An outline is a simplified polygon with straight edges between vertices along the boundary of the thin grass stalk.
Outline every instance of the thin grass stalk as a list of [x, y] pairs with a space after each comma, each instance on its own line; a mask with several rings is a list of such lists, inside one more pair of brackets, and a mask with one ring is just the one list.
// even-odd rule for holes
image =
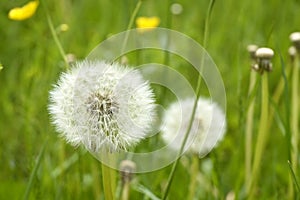
[[[169, 193], [170, 187], [173, 181], [174, 176], [178, 165], [179, 161], [184, 149], [189, 134], [192, 127], [193, 122], [197, 106], [198, 99], [200, 95], [200, 91], [202, 80], [200, 74], [198, 77], [196, 93], [196, 98], [193, 107], [189, 122], [188, 127], [185, 133], [183, 141], [180, 148], [177, 156], [178, 156], [174, 163], [173, 163], [171, 171], [169, 175], [165, 191], [162, 197], [162, 200], [166, 200], [167, 197]], [[215, 1], [216, 0], [210, 0], [210, 4], [209, 5], [207, 14], [205, 22], [204, 37], [203, 46], [205, 49], [207, 45], [207, 41], [209, 30], [209, 25], [210, 17]], [[202, 68], [204, 63], [204, 59], [202, 59], [201, 62], [200, 68], [202, 71]]]
[[[247, 115], [246, 124], [246, 128], [245, 147], [245, 177], [246, 187], [249, 187], [251, 177], [252, 151], [252, 140], [253, 128], [253, 124], [254, 108], [255, 98], [252, 98], [251, 102], [249, 104]], [[250, 79], [249, 86], [248, 95], [249, 97], [252, 93], [255, 87], [256, 81], [257, 72], [251, 70], [250, 75]]]
[[251, 176], [249, 188], [247, 189], [247, 193], [249, 197], [249, 199], [253, 199], [254, 197], [255, 187], [256, 189], [258, 179], [260, 175], [260, 169], [262, 157], [263, 155], [269, 134], [268, 133], [268, 129], [266, 124], [268, 123], [269, 102], [268, 79], [268, 74], [269, 73], [265, 72], [261, 75], [262, 83], [261, 111], [261, 115], [258, 134], [257, 138], [257, 142], [255, 150], [253, 165], [252, 170], [252, 176]]
[[127, 44], [129, 36], [129, 32], [128, 29], [129, 31], [132, 27], [135, 19], [140, 8], [142, 4], [142, 0], [139, 0], [137, 3], [135, 8], [130, 18], [129, 24], [128, 25], [126, 29], [127, 32], [126, 32], [124, 40], [122, 46], [121, 53], [124, 53], [125, 48]]
[[46, 3], [43, 0], [42, 2], [43, 8], [44, 8], [48, 24], [49, 27], [53, 38], [57, 47], [58, 47], [58, 49], [64, 61], [66, 69], [68, 70], [70, 67], [67, 59], [66, 54], [62, 46], [60, 41], [59, 40], [53, 24], [51, 17], [50, 17]]
[[[166, 3], [167, 4], [166, 8], [166, 13], [168, 13], [166, 16], [166, 28], [172, 28], [172, 21], [171, 12], [169, 12], [170, 5], [172, 4], [172, 0], [167, 0]], [[169, 66], [170, 60], [170, 52], [166, 51], [164, 51], [164, 54], [163, 63], [165, 66]], [[163, 87], [160, 92], [160, 98], [163, 104], [166, 100], [167, 88], [166, 87]], [[171, 38], [170, 39], [171, 35], [172, 34], [168, 34], [167, 37], [166, 46], [165, 44], [165, 49], [168, 49], [170, 44]], [[168, 71], [166, 67], [164, 71], [161, 75], [162, 80], [165, 79], [167, 79], [168, 73]]]
[[192, 162], [190, 170], [190, 181], [189, 190], [189, 194], [187, 199], [189, 200], [193, 200], [195, 196], [196, 192], [197, 180], [199, 165], [199, 158], [195, 153], [192, 157]]
[[[278, 84], [272, 97], [273, 102], [277, 105], [279, 102], [284, 91], [286, 82], [285, 78], [289, 79], [291, 72], [291, 67], [288, 67], [286, 70], [285, 75], [286, 73], [286, 77], [282, 76]], [[270, 129], [272, 124], [273, 124], [274, 116], [276, 110], [273, 106], [271, 107], [270, 108], [269, 121], [267, 125], [268, 127], [268, 129]]]
[[297, 190], [298, 195], [296, 196], [299, 196], [300, 192], [300, 187], [295, 173], [289, 160], [288, 163], [289, 167], [293, 180]]
[[34, 178], [35, 178], [40, 165], [42, 160], [42, 157], [44, 153], [45, 148], [48, 142], [48, 139], [47, 139], [41, 148], [40, 152], [39, 153], [34, 167], [30, 175], [29, 181], [28, 182], [25, 193], [23, 197], [24, 200], [27, 200], [29, 198], [30, 192], [33, 186]]

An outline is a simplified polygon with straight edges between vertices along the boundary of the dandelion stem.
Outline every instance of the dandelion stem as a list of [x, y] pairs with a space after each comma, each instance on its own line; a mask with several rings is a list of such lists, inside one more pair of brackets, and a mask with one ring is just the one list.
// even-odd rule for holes
[[128, 29], [129, 31], [132, 28], [134, 21], [141, 6], [142, 2], [142, 0], [139, 0], [137, 3], [135, 8], [130, 18], [130, 20], [126, 30], [127, 31], [125, 37], [125, 38], [122, 45], [121, 53], [124, 53], [124, 51], [128, 41], [130, 31], [129, 33]]
[[267, 122], [268, 124], [268, 107], [269, 107], [268, 103], [269, 99], [268, 88], [268, 74], [269, 73], [265, 72], [261, 75], [262, 83], [262, 94], [261, 111], [261, 115], [258, 134], [256, 147], [254, 157], [253, 165], [252, 170], [252, 174], [249, 187], [247, 189], [247, 194], [249, 195], [249, 199], [253, 199], [254, 195], [254, 189], [257, 183], [258, 178], [260, 171], [260, 166], [262, 158], [263, 152], [265, 148], [269, 134], [268, 133]]
[[102, 172], [103, 184], [105, 199], [114, 200], [114, 194], [111, 181], [112, 181], [113, 177], [111, 175], [111, 170], [113, 170], [104, 164], [102, 164]]
[[199, 166], [199, 158], [196, 154], [192, 156], [192, 163], [190, 171], [190, 181], [189, 190], [189, 194], [187, 199], [189, 200], [193, 200], [195, 196], [197, 181], [198, 172]]
[[293, 171], [296, 177], [297, 177], [298, 172], [297, 174], [298, 154], [299, 154], [298, 149], [298, 145], [299, 135], [298, 137], [299, 131], [298, 127], [299, 117], [299, 59], [300, 59], [298, 54], [294, 62], [292, 77], [292, 82], [291, 107], [291, 147], [292, 145], [291, 152], [291, 163]]
[[[186, 141], [187, 141], [188, 137], [189, 134], [192, 127], [193, 121], [195, 114], [197, 106], [199, 95], [200, 97], [200, 92], [201, 84], [202, 80], [200, 74], [199, 74], [197, 83], [196, 96], [189, 122], [187, 129], [185, 133], [184, 138], [181, 145], [177, 156], [178, 156], [174, 163], [173, 163], [171, 171], [169, 175], [165, 191], [163, 195], [162, 200], [166, 200], [167, 197], [176, 171], [179, 161], [184, 149]], [[206, 48], [208, 35], [209, 31], [209, 23], [210, 17], [215, 1], [216, 0], [210, 0], [210, 5], [209, 3], [208, 11], [206, 16], [205, 25], [204, 36], [203, 47]], [[201, 62], [200, 70], [202, 70], [204, 62], [204, 60], [202, 57]]]
[[297, 189], [297, 192], [300, 193], [300, 187], [298, 183], [296, 175], [291, 165], [290, 161], [288, 161], [289, 168], [291, 172], [291, 174]]
[[[246, 187], [250, 187], [247, 185], [250, 184], [251, 174], [251, 170], [252, 150], [252, 140], [253, 126], [254, 106], [255, 98], [253, 98], [250, 103], [248, 109], [246, 123], [246, 128], [245, 147], [245, 177]], [[256, 72], [252, 70], [250, 74], [250, 79], [248, 95], [249, 96], [251, 95], [255, 87], [256, 79], [257, 72]]]
[[121, 200], [129, 200], [130, 198], [129, 199], [130, 189], [130, 182], [128, 181], [126, 181], [123, 186], [122, 192], [122, 196]]
[[100, 186], [101, 181], [99, 175], [99, 165], [98, 161], [94, 161], [96, 162], [93, 162], [91, 166], [92, 176], [94, 177], [93, 188], [94, 195], [94, 199], [100, 199], [101, 195], [101, 190], [100, 192], [101, 184]]
[[54, 40], [65, 63], [65, 66], [68, 71], [69, 67], [69, 63], [68, 63], [66, 55], [64, 50], [62, 46], [60, 41], [59, 40], [56, 32], [51, 18], [48, 12], [48, 10], [45, 2], [43, 1], [42, 0], [42, 4], [45, 11], [47, 20], [52, 36]]
[[[272, 97], [274, 104], [278, 104], [280, 100], [282, 94], [284, 90], [286, 82], [284, 76], [281, 76], [281, 78]], [[274, 119], [275, 109], [272, 105], [272, 107], [270, 107], [269, 121], [267, 125], [269, 130], [272, 125]], [[289, 67], [286, 71], [286, 75], [288, 79], [289, 77], [291, 72], [291, 68]]]

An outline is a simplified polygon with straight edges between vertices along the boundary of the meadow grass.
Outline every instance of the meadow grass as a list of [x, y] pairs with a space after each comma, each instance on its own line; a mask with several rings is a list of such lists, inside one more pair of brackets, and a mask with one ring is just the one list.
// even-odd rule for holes
[[[11, 8], [27, 3], [23, 1], [0, 1], [1, 42], [0, 53], [0, 62], [4, 68], [0, 71], [0, 157], [1, 161], [0, 182], [0, 199], [17, 199], [25, 197], [28, 186], [30, 183], [29, 199], [104, 199], [100, 162], [80, 147], [76, 149], [60, 138], [51, 123], [47, 109], [49, 91], [57, 80], [60, 73], [65, 70], [65, 62], [50, 31], [45, 10], [41, 5], [33, 17], [24, 21], [13, 21], [8, 19], [7, 14]], [[245, 132], [246, 112], [249, 104], [248, 95], [248, 85], [250, 76], [249, 57], [246, 47], [252, 43], [273, 48], [275, 52], [273, 60], [274, 71], [268, 74], [270, 97], [275, 92], [279, 81], [283, 76], [282, 71], [291, 67], [287, 51], [290, 45], [289, 34], [300, 29], [299, 1], [240, 1], [234, 0], [220, 1], [216, 0], [211, 17], [209, 33], [206, 48], [218, 67], [223, 78], [227, 97], [227, 113], [228, 128], [224, 139], [217, 148], [199, 162], [199, 173], [195, 190], [195, 199], [223, 199], [230, 193], [234, 193], [237, 199], [245, 199]], [[70, 28], [65, 32], [58, 32], [57, 36], [66, 54], [72, 53], [79, 59], [84, 59], [95, 46], [110, 36], [126, 29], [138, 1], [132, 0], [70, 1], [47, 0], [46, 4], [55, 30], [62, 24], [67, 24]], [[289, 181], [297, 182], [300, 177], [291, 178], [292, 174], [288, 162], [291, 147], [289, 143], [289, 116], [291, 109], [289, 104], [291, 92], [291, 80], [287, 78], [281, 100], [274, 106], [276, 118], [270, 126], [270, 135], [263, 153], [255, 195], [259, 199], [288, 199]], [[171, 0], [165, 1], [144, 0], [136, 16], [158, 16], [161, 21], [160, 26], [179, 31], [191, 37], [202, 44], [209, 1], [185, 0], [178, 1], [183, 7], [183, 12], [179, 15], [170, 15], [169, 6], [176, 1]], [[172, 166], [157, 171], [136, 175], [131, 184], [130, 199], [153, 199], [162, 198]], [[174, 55], [170, 55], [166, 58], [164, 52], [146, 50], [137, 57], [135, 53], [128, 55], [131, 64], [155, 62], [162, 63], [166, 62], [189, 79], [194, 86], [198, 78], [182, 59]], [[178, 165], [169, 193], [169, 199], [185, 199], [189, 191], [189, 184], [194, 174], [190, 173], [192, 158], [184, 155]], [[256, 141], [260, 120], [260, 105], [261, 93], [259, 86], [256, 91], [253, 125], [253, 141]], [[137, 150], [156, 148], [157, 143], [152, 141], [138, 145]], [[163, 104], [167, 105], [172, 96], [167, 96]], [[40, 158], [39, 168], [35, 165]], [[297, 192], [296, 183], [293, 191]], [[121, 183], [117, 183], [117, 191]], [[255, 142], [251, 146], [255, 149]], [[295, 167], [300, 165], [292, 163]], [[30, 176], [34, 171], [34, 177]]]

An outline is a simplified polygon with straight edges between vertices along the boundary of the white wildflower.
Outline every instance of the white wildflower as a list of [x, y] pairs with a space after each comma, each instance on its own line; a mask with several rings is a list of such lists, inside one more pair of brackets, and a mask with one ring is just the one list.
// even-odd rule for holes
[[[214, 103], [207, 99], [199, 98], [197, 107], [191, 130], [185, 146], [184, 151], [188, 151], [190, 152], [197, 153], [201, 156], [203, 156], [210, 152], [215, 145], [223, 138], [226, 128], [226, 121], [224, 112], [222, 111], [216, 103]], [[180, 102], [176, 102], [170, 105], [170, 106], [166, 111], [164, 115], [163, 123], [162, 128], [162, 136], [165, 142], [173, 149], [178, 151], [180, 148], [183, 141], [184, 136], [188, 127], [189, 122], [193, 107], [194, 99], [189, 98]]]
[[130, 147], [134, 145], [147, 136], [147, 133], [151, 127], [153, 121], [155, 107], [153, 93], [148, 82], [146, 82], [138, 71], [116, 64], [110, 64], [98, 61], [85, 61], [81, 62], [77, 62], [71, 70], [62, 74], [56, 86], [50, 93], [50, 100], [49, 111], [52, 117], [54, 125], [64, 138], [70, 143], [76, 146], [83, 144], [89, 151], [96, 152], [104, 148], [110, 151], [116, 151]]

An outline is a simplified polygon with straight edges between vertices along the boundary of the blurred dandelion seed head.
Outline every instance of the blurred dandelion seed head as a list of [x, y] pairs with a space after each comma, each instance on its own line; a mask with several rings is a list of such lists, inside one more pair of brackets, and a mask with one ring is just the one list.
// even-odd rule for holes
[[54, 125], [64, 138], [70, 143], [76, 146], [83, 144], [89, 151], [96, 152], [103, 148], [109, 151], [116, 151], [129, 148], [137, 143], [142, 139], [146, 137], [155, 116], [155, 107], [153, 93], [150, 88], [149, 83], [145, 81], [139, 72], [117, 64], [110, 64], [98, 61], [85, 61], [81, 62], [77, 62], [73, 68], [68, 72], [62, 74], [56, 86], [50, 93], [50, 100], [49, 111], [52, 117]]
[[[203, 98], [199, 98], [197, 107], [191, 130], [185, 146], [184, 150], [192, 153], [196, 153], [203, 156], [210, 152], [215, 145], [222, 139], [225, 133], [226, 129], [226, 121], [224, 112], [221, 110], [217, 104], [207, 99]], [[180, 102], [176, 102], [170, 105], [166, 111], [163, 120], [162, 133], [162, 137], [167, 144], [170, 144], [170, 147], [178, 151], [183, 141], [184, 136], [188, 127], [190, 117], [194, 102], [195, 99], [189, 98]], [[180, 116], [184, 116], [184, 118], [180, 120]]]
[[251, 44], [247, 46], [247, 50], [249, 53], [251, 59], [255, 59], [256, 57], [255, 53], [258, 48], [258, 46], [254, 44]]
[[300, 32], [294, 32], [290, 34], [290, 40], [299, 52], [300, 49]]
[[171, 12], [173, 15], [177, 15], [181, 14], [183, 9], [181, 4], [177, 3], [173, 3], [170, 7]]
[[17, 7], [10, 10], [8, 15], [9, 19], [19, 21], [27, 19], [33, 16], [35, 13], [39, 4], [39, 1], [35, 0], [36, 1], [31, 1], [26, 4], [25, 5], [21, 7]]

